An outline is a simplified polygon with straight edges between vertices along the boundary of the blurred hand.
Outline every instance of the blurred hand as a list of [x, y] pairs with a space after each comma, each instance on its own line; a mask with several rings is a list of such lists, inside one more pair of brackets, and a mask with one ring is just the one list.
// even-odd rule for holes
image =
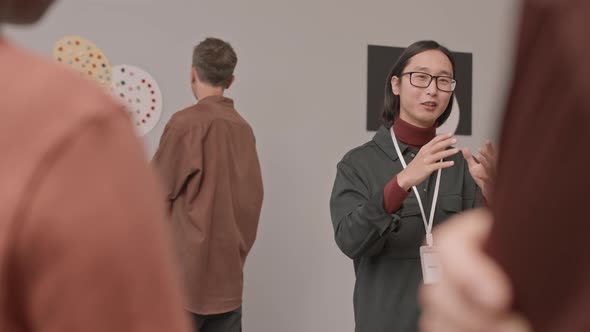
[[420, 319], [420, 327], [422, 332], [530, 332], [531, 328], [524, 318], [510, 309], [512, 298], [511, 285], [508, 278], [499, 266], [488, 256], [482, 252], [482, 248], [491, 228], [492, 220], [491, 214], [486, 209], [478, 209], [458, 215], [439, 227], [434, 235], [439, 250], [442, 270], [440, 283], [432, 285], [423, 285], [419, 295], [422, 308], [422, 315]]

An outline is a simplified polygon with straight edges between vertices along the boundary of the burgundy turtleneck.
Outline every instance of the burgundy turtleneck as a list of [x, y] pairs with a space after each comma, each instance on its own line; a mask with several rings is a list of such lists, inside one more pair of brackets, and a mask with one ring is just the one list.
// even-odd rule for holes
[[[425, 128], [417, 127], [404, 121], [398, 117], [394, 120], [393, 129], [398, 140], [409, 147], [409, 148], [418, 150], [436, 136], [436, 126]], [[392, 179], [384, 188], [384, 208], [389, 213], [393, 213], [399, 209], [409, 194], [409, 192], [400, 187], [396, 175]]]

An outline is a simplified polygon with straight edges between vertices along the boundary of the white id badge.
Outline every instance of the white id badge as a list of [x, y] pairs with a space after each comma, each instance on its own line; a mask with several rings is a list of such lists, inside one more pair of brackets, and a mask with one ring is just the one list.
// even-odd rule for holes
[[425, 284], [430, 284], [437, 283], [440, 278], [440, 263], [436, 247], [430, 246], [420, 246], [420, 255], [422, 268], [423, 278]]

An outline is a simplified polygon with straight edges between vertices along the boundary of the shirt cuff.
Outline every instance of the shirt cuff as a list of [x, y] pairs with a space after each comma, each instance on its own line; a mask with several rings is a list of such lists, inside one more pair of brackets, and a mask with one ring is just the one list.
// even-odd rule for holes
[[408, 197], [409, 193], [399, 186], [397, 175], [384, 187], [384, 207], [387, 212], [391, 214], [400, 209], [402, 205], [404, 200]]

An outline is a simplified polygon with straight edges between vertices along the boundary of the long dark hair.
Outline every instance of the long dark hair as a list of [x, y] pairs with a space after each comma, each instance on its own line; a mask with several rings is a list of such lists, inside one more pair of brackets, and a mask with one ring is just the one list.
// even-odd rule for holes
[[[385, 88], [384, 106], [382, 116], [384, 125], [387, 127], [391, 126], [400, 112], [400, 96], [393, 94], [391, 81], [393, 76], [399, 77], [411, 58], [416, 55], [425, 51], [432, 50], [438, 50], [445, 54], [449, 59], [452, 65], [453, 77], [455, 77], [455, 62], [452, 54], [447, 48], [432, 40], [425, 40], [421, 41], [417, 41], [405, 49], [391, 69], [389, 74], [386, 79]], [[454, 91], [449, 99], [449, 103], [444, 111], [437, 120], [437, 126], [441, 126], [447, 119], [451, 112], [453, 104]]]

